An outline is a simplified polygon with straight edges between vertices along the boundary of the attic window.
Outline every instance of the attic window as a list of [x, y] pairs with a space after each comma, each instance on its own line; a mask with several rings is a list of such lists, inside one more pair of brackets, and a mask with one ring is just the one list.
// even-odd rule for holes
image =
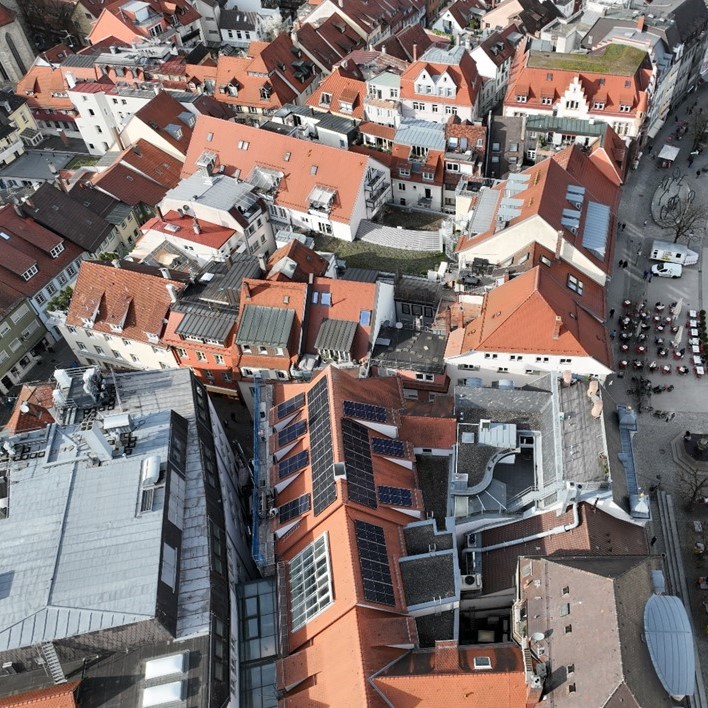
[[36, 265], [33, 265], [24, 272], [23, 272], [21, 276], [23, 280], [28, 281], [35, 275], [38, 273], [38, 269]]
[[310, 174], [312, 175], [316, 175], [318, 171], [318, 167], [317, 165], [313, 165], [310, 170]]
[[570, 589], [569, 586], [565, 586], [562, 590], [562, 594], [565, 595], [569, 594]]
[[320, 296], [320, 304], [327, 306], [331, 306], [332, 301], [331, 297], [331, 293], [327, 292], [322, 292]]
[[562, 603], [560, 607], [560, 616], [566, 616], [570, 614], [570, 604], [568, 603]]
[[598, 81], [598, 85], [600, 86], [604, 86], [605, 84], [605, 78], [600, 78]]
[[238, 149], [243, 150], [245, 150], [244, 151], [249, 149], [250, 143], [246, 141], [241, 140], [238, 144]]
[[371, 322], [371, 310], [360, 310], [359, 324], [362, 326], [370, 326]]
[[631, 81], [629, 80], [625, 80], [624, 88], [630, 88], [631, 86]]
[[572, 625], [570, 624], [565, 626], [565, 634], [573, 633], [572, 632]]
[[291, 156], [291, 152], [286, 152], [283, 157], [283, 160], [287, 162], [290, 160]]
[[547, 81], [553, 81], [553, 73], [547, 73], [546, 78]]
[[324, 105], [329, 106], [331, 103], [332, 98], [332, 94], [323, 92], [320, 96], [319, 103], [320, 105]]
[[550, 267], [552, 265], [550, 259], [549, 259], [545, 256], [540, 256], [540, 262], [548, 267]]
[[213, 132], [209, 132], [207, 136], [207, 142], [211, 142], [212, 141], [214, 136]]
[[492, 665], [491, 658], [487, 656], [478, 656], [474, 658], [473, 664], [475, 670], [483, 670], [481, 669], [492, 670]]
[[516, 97], [516, 101], [520, 103], [526, 103], [527, 101], [527, 96], [525, 95], [517, 95]]
[[576, 691], [576, 687], [575, 683], [571, 683], [573, 684], [569, 684], [568, 688], [568, 692], [571, 693], [575, 693]]

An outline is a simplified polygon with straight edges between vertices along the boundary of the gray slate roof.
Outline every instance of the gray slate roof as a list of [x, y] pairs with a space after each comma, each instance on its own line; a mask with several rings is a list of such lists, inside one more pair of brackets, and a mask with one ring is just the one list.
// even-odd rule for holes
[[235, 323], [235, 315], [210, 310], [208, 306], [192, 305], [176, 329], [175, 333], [188, 337], [195, 337], [223, 342], [224, 343]]
[[357, 329], [357, 323], [348, 320], [330, 319], [322, 321], [315, 343], [315, 347], [318, 351], [329, 350], [327, 351], [346, 352], [350, 352]]
[[237, 337], [237, 345], [251, 345], [273, 347], [286, 347], [290, 338], [295, 312], [291, 309], [251, 305], [245, 305], [244, 310]]

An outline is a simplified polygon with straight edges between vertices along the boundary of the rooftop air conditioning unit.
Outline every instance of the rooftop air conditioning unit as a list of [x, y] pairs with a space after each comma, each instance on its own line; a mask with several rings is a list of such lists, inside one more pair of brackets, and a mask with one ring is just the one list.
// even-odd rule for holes
[[464, 575], [461, 578], [461, 584], [462, 590], [482, 590], [482, 577], [481, 573], [472, 574]]

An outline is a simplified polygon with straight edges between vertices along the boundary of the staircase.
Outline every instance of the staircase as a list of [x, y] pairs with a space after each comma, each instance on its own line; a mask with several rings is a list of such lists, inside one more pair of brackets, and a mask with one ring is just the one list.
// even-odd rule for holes
[[67, 680], [60, 662], [55, 648], [52, 642], [45, 642], [40, 645], [42, 655], [49, 673], [55, 684], [61, 684], [66, 682]]

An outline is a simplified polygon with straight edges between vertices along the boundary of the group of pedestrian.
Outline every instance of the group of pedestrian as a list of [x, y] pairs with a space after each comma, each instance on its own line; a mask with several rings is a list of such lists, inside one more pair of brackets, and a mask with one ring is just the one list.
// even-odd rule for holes
[[626, 227], [626, 222], [620, 222], [618, 225], [618, 230], [620, 231], [624, 231]]
[[619, 267], [624, 269], [627, 268], [628, 264], [628, 262], [627, 260], [623, 260], [621, 259], [618, 264]]
[[649, 270], [645, 270], [643, 274], [643, 279], [649, 281], [647, 282], [652, 282], [653, 275], [651, 271]]

